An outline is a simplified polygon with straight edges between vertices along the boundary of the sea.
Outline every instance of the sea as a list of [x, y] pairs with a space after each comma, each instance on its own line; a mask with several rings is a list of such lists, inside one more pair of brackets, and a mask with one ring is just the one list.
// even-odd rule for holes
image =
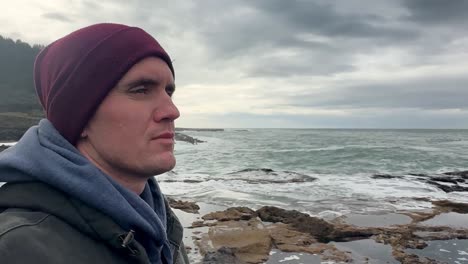
[[[255, 209], [265, 206], [276, 206], [287, 209], [293, 209], [326, 219], [330, 219], [349, 214], [368, 214], [406, 210], [428, 209], [432, 207], [431, 200], [446, 200], [468, 203], [468, 192], [446, 192], [422, 179], [421, 175], [437, 175], [447, 172], [468, 170], [468, 130], [448, 130], [418, 129], [414, 130], [362, 129], [225, 129], [221, 131], [180, 131], [205, 142], [194, 145], [186, 142], [177, 141], [175, 147], [177, 166], [171, 171], [156, 177], [164, 193], [178, 199], [207, 203], [224, 207], [245, 206]], [[374, 175], [388, 175], [397, 177], [386, 177], [375, 178]], [[459, 184], [468, 187], [463, 183]]]

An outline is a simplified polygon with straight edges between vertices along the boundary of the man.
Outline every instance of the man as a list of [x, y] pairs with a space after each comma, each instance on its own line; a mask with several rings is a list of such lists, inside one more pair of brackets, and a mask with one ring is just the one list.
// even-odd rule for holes
[[180, 116], [178, 110], [171, 100], [175, 89], [173, 65], [170, 58], [158, 42], [142, 29], [116, 24], [96, 24], [76, 31], [50, 44], [36, 58], [34, 70], [35, 89], [47, 116], [38, 125], [30, 128], [16, 145], [0, 153], [0, 182], [8, 182], [0, 188], [0, 263], [189, 263], [182, 241], [182, 227], [165, 200], [153, 176], [169, 171], [175, 166], [174, 149], [174, 120]]

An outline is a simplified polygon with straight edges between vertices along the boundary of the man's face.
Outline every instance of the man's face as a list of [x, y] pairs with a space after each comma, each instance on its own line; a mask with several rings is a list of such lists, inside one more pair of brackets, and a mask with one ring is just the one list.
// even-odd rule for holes
[[100, 105], [82, 133], [83, 138], [78, 143], [76, 147], [95, 164], [111, 176], [127, 179], [137, 176], [147, 177], [163, 173], [172, 169], [176, 162], [173, 152], [174, 146], [174, 120], [178, 118], [180, 114], [171, 97], [175, 89], [173, 76], [168, 66], [163, 60], [153, 57], [148, 57], [133, 66], [110, 92]]

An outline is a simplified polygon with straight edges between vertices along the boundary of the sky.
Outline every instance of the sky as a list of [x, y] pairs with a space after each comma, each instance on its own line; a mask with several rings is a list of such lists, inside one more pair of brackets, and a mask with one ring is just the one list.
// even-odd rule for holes
[[31, 44], [47, 44], [79, 28], [97, 23], [112, 22], [141, 27], [155, 37], [171, 56], [175, 69], [177, 90], [173, 98], [182, 114], [176, 122], [178, 127], [223, 128], [468, 128], [468, 0], [335, 0], [196, 0], [78, 0], [58, 1], [15, 0], [2, 3], [0, 35], [25, 41]]

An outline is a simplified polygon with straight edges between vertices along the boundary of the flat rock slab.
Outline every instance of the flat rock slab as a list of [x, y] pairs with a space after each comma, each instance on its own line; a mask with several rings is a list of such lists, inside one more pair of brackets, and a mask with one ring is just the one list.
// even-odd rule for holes
[[168, 197], [167, 198], [169, 204], [172, 208], [179, 209], [183, 211], [188, 213], [192, 213], [197, 214], [200, 207], [194, 202], [184, 201], [178, 200]]
[[272, 244], [271, 238], [268, 231], [260, 221], [256, 219], [253, 219], [249, 221], [230, 221], [220, 222], [215, 226], [209, 228], [208, 234], [202, 235], [201, 240], [197, 242], [201, 252], [204, 255], [210, 252], [215, 252], [223, 247], [232, 249], [235, 256], [244, 262], [249, 263], [262, 263], [268, 260], [269, 254], [271, 250]]

